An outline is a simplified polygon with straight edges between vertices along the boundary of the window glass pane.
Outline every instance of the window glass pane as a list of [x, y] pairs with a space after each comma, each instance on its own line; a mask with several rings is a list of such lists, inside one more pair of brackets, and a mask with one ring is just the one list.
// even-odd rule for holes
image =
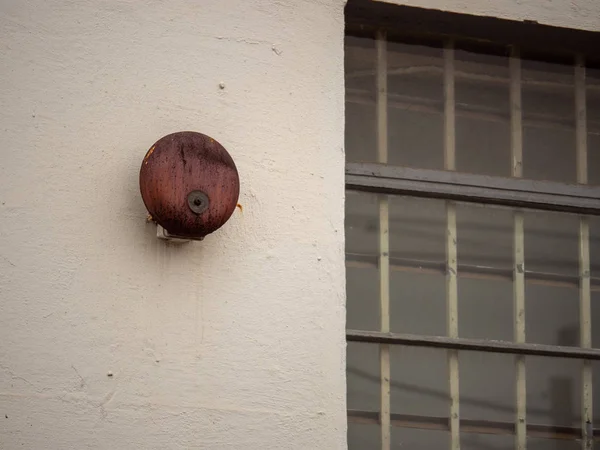
[[575, 215], [527, 211], [524, 216], [525, 240], [525, 259], [526, 281], [525, 292], [526, 314], [526, 335], [527, 342], [557, 345], [578, 346], [579, 340], [579, 217]]
[[[592, 327], [592, 346], [595, 348], [600, 348], [600, 217], [593, 217], [589, 219], [590, 239], [590, 262], [591, 284], [591, 301]], [[600, 383], [599, 386], [598, 392], [600, 393]], [[600, 365], [598, 369], [600, 372]], [[600, 378], [597, 380], [600, 382]]]
[[443, 157], [443, 54], [440, 48], [404, 44], [388, 42], [388, 119], [389, 163], [394, 165], [434, 169], [443, 169], [444, 162]]
[[380, 330], [379, 308], [379, 273], [376, 267], [353, 267], [349, 265], [346, 269], [347, 299], [346, 300], [346, 325], [348, 329], [375, 331]]
[[438, 349], [404, 346], [391, 346], [391, 410], [393, 414], [417, 416], [413, 418], [416, 422], [420, 421], [419, 417], [448, 417], [449, 405], [447, 351]]
[[444, 200], [438, 200], [390, 196], [390, 242], [392, 257], [396, 260], [405, 260], [422, 262], [423, 268], [444, 264], [445, 258], [446, 211]]
[[392, 332], [397, 332], [442, 335], [446, 334], [446, 318], [445, 277], [444, 273], [445, 259], [446, 209], [443, 201], [390, 196], [390, 324]]
[[[443, 169], [443, 70], [442, 49], [433, 47], [410, 45], [387, 42], [388, 120], [388, 164], [435, 169]], [[377, 66], [377, 59], [374, 39], [352, 38], [347, 36], [345, 57], [346, 71], [346, 161], [351, 162], [377, 162], [377, 118], [376, 114], [377, 90], [376, 82]]]
[[513, 450], [515, 447], [514, 443], [515, 439], [512, 435], [502, 435], [484, 434], [466, 433], [462, 432], [461, 435], [461, 450]]
[[445, 312], [446, 308], [445, 291], [445, 276], [441, 273], [434, 274], [414, 272], [392, 271], [390, 277], [390, 328], [392, 332], [403, 333], [435, 335], [446, 335], [446, 323]]
[[513, 288], [510, 280], [483, 279], [464, 277], [459, 274], [458, 280], [459, 336], [463, 338], [490, 339], [513, 341], [513, 310], [512, 304]]
[[347, 349], [347, 407], [349, 410], [364, 411], [379, 411], [380, 407], [380, 391], [379, 378], [380, 374], [379, 355], [379, 345], [353, 342], [348, 342]]
[[377, 157], [376, 150], [376, 138], [375, 131], [376, 127], [375, 114], [375, 108], [374, 104], [364, 104], [347, 101], [345, 113], [346, 117], [346, 130], [345, 132], [347, 136], [345, 145], [346, 159], [349, 162], [376, 162]]
[[526, 341], [532, 343], [569, 346], [579, 346], [579, 293], [577, 285], [567, 286], [552, 286], [526, 281], [525, 291], [526, 315]]
[[599, 185], [600, 183], [600, 119], [597, 125], [599, 132], [593, 132], [588, 133], [588, 183], [590, 184]]
[[600, 435], [600, 361], [591, 361], [593, 378], [592, 384], [594, 388], [592, 389], [593, 403], [593, 414], [594, 432], [595, 436]]
[[588, 151], [588, 182], [591, 184], [600, 184], [600, 70], [591, 69], [587, 69], [586, 74], [587, 111]]
[[526, 211], [524, 220], [525, 234], [525, 249], [526, 271], [574, 277], [578, 277], [579, 251], [579, 219], [577, 215], [537, 211]]
[[348, 426], [348, 431], [347, 435], [348, 441], [348, 450], [377, 450], [381, 448], [380, 429], [379, 425], [375, 423], [356, 423], [349, 419]]
[[346, 93], [345, 142], [346, 162], [375, 162], [377, 158], [376, 143], [376, 95], [375, 70], [376, 64], [375, 41], [370, 39], [346, 37], [345, 56], [345, 75]]
[[522, 64], [522, 101], [524, 125], [523, 134], [523, 173], [525, 178], [573, 183], [577, 182], [576, 171], [575, 122], [574, 66], [545, 63], [523, 59]]
[[533, 437], [528, 437], [527, 442], [527, 450], [581, 450], [581, 443], [575, 440], [564, 440], [548, 439]]
[[[596, 348], [600, 348], [600, 290], [598, 284], [592, 284], [591, 303], [591, 311], [592, 319], [591, 317], [592, 327], [592, 347]], [[599, 390], [600, 388], [600, 384], [598, 384]], [[600, 378], [598, 381], [600, 382]]]
[[513, 340], [513, 289], [512, 278], [514, 213], [509, 209], [476, 205], [458, 204], [456, 208], [457, 214], [458, 286], [459, 326], [459, 336], [467, 338], [482, 338], [506, 340]]
[[461, 419], [497, 422], [514, 422], [515, 414], [515, 377], [514, 356], [508, 355], [478, 352], [460, 351], [459, 356], [460, 390], [460, 403]]
[[556, 426], [580, 428], [581, 394], [581, 379], [582, 361], [571, 359], [526, 356], [527, 384], [527, 423]]
[[435, 430], [397, 427], [393, 427], [391, 436], [392, 444], [392, 449], [397, 450], [402, 450], [406, 449], [415, 450], [436, 450], [449, 448], [449, 432], [444, 430]]
[[348, 329], [375, 330], [380, 330], [379, 309], [379, 275], [378, 266], [379, 240], [378, 236], [379, 226], [379, 195], [348, 191], [346, 197], [346, 219], [345, 223], [346, 241], [346, 271], [347, 297], [346, 301], [347, 313], [347, 325]]
[[509, 177], [511, 173], [510, 135], [509, 82], [508, 58], [455, 50], [455, 61], [456, 169], [463, 172]]
[[380, 196], [374, 194], [364, 193], [353, 191], [346, 191], [346, 212], [345, 221], [346, 243], [346, 253], [352, 255], [357, 255], [374, 257], [378, 254], [379, 244], [379, 202]]

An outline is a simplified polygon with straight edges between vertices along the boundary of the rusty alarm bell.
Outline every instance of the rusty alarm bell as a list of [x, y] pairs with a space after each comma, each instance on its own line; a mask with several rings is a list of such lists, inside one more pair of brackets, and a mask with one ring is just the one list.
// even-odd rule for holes
[[144, 156], [140, 172], [140, 187], [142, 198], [153, 220], [165, 229], [171, 236], [188, 239], [201, 239], [218, 229], [230, 218], [236, 207], [239, 194], [239, 177], [234, 161], [224, 147], [215, 140], [203, 134], [195, 132], [178, 132], [166, 136], [157, 141]]

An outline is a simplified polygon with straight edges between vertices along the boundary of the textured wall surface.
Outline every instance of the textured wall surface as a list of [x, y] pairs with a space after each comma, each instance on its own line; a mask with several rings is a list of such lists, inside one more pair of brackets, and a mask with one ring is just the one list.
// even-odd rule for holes
[[[343, 193], [343, 0], [267, 1], [47, 1], [0, 2], [0, 315], [0, 449], [184, 449], [333, 449], [345, 447]], [[225, 227], [202, 242], [173, 247], [155, 239], [156, 227], [145, 223], [146, 212], [138, 192], [138, 171], [144, 154], [157, 138], [176, 130], [197, 130], [213, 136], [229, 150], [240, 170], [242, 212], [237, 211]]]

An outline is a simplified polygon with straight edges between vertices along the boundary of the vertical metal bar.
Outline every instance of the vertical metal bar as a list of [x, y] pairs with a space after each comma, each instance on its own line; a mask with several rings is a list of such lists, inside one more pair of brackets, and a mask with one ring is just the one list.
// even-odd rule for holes
[[[453, 202], [447, 202], [446, 259], [447, 270], [446, 275], [447, 325], [447, 332], [449, 337], [458, 337], [458, 303], [457, 280], [457, 240], [456, 207]], [[444, 158], [446, 170], [455, 170], [456, 153], [455, 148], [455, 83], [454, 60], [454, 48], [452, 42], [447, 42], [444, 49]], [[450, 437], [450, 450], [460, 450], [459, 381], [458, 351], [448, 349], [449, 388], [450, 396], [450, 413], [449, 417]]]
[[456, 153], [455, 148], [455, 132], [456, 128], [455, 123], [455, 89], [454, 48], [452, 42], [446, 42], [444, 50], [444, 141], [444, 161], [445, 169], [451, 171], [455, 170]]
[[[382, 332], [390, 332], [390, 324], [389, 261], [389, 205], [387, 196], [381, 195], [379, 203], [379, 265], [380, 287], [380, 328]], [[387, 163], [388, 157], [388, 131], [387, 102], [387, 44], [384, 32], [379, 32], [376, 39], [377, 61], [377, 146], [379, 163]], [[380, 344], [380, 363], [381, 403], [380, 417], [382, 450], [391, 450], [391, 427], [390, 416], [391, 412], [390, 371], [390, 349], [389, 344]]]
[[[516, 211], [514, 215], [513, 276], [513, 303], [514, 325], [514, 339], [516, 343], [524, 343], [526, 338], [525, 319], [525, 281], [524, 276], [525, 272], [524, 249], [524, 219], [522, 211]], [[522, 102], [521, 79], [521, 62], [518, 50], [513, 46], [509, 60], [510, 82], [511, 149], [512, 167], [511, 176], [518, 178], [522, 177], [523, 158], [522, 129]], [[515, 397], [516, 405], [515, 450], [526, 450], [526, 373], [525, 358], [522, 354], [515, 356], [516, 384]]]
[[575, 98], [576, 120], [576, 141], [577, 163], [577, 181], [581, 184], [588, 184], [587, 155], [587, 122], [586, 93], [586, 75], [585, 62], [583, 56], [578, 55], [576, 60], [575, 69]]
[[[591, 297], [590, 272], [589, 223], [588, 218], [583, 216], [580, 219], [579, 248], [580, 307], [580, 346], [587, 348], [591, 347]], [[587, 153], [587, 126], [586, 97], [586, 83], [585, 62], [583, 56], [578, 56], [575, 65], [575, 93], [576, 127], [577, 179], [578, 183], [587, 184], [588, 180]], [[592, 382], [592, 369], [590, 361], [583, 361], [582, 376], [582, 449], [588, 450], [593, 448], [593, 434], [592, 419], [593, 415]]]

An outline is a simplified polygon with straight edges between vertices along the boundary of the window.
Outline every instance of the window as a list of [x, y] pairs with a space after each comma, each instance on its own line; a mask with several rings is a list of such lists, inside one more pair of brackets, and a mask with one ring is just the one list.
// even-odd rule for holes
[[599, 35], [591, 33], [352, 0], [347, 6], [346, 71], [346, 216], [348, 437], [350, 450], [391, 449], [589, 449], [600, 436], [600, 104]]

